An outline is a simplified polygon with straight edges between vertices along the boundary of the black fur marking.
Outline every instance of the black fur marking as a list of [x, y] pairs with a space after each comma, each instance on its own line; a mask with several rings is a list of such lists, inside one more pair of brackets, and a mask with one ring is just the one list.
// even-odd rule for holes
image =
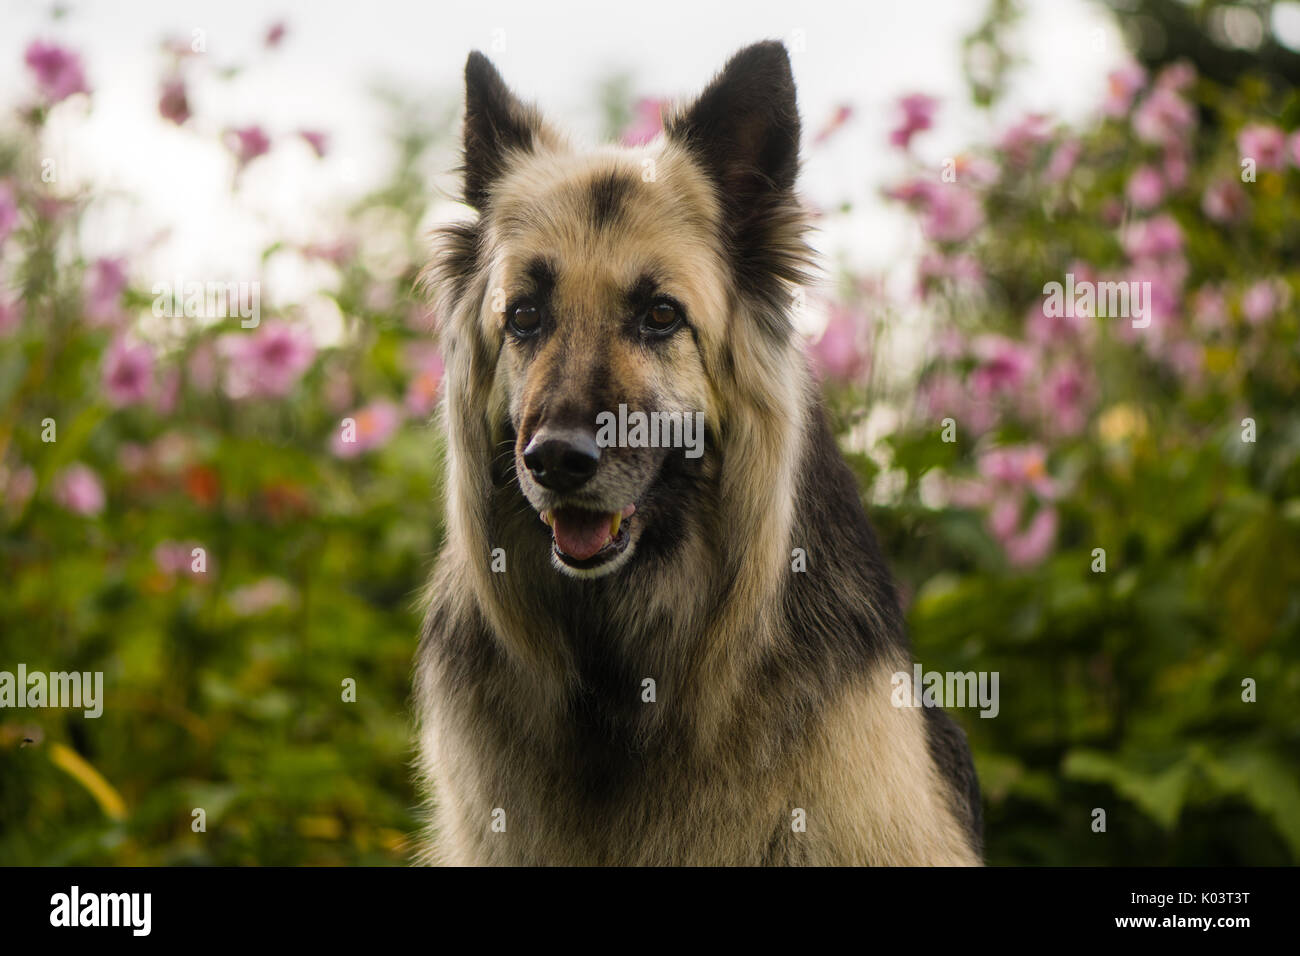
[[529, 262], [524, 271], [533, 286], [533, 296], [538, 306], [544, 306], [548, 304], [557, 280], [557, 272], [553, 264], [544, 258], [535, 258]]
[[784, 600], [789, 632], [802, 643], [805, 659], [819, 662], [819, 676], [865, 674], [885, 650], [906, 645], [898, 602], [885, 561], [861, 504], [854, 477], [840, 454], [821, 405], [811, 410], [804, 461], [799, 469], [803, 477], [797, 495], [796, 525], [791, 546], [803, 548], [807, 555], [808, 571], [790, 574]]
[[624, 297], [628, 314], [632, 316], [638, 316], [650, 305], [658, 289], [658, 284], [653, 276], [648, 274], [643, 274], [629, 290]]
[[482, 230], [479, 222], [457, 222], [440, 227], [442, 255], [433, 263], [431, 274], [435, 284], [450, 284], [453, 301], [459, 301], [465, 296], [473, 276], [477, 270], [481, 257]]
[[491, 62], [481, 53], [474, 51], [468, 57], [465, 68], [466, 112], [463, 131], [464, 149], [464, 199], [471, 206], [482, 211], [487, 203], [492, 185], [504, 174], [508, 164], [507, 154], [513, 150], [532, 151], [540, 122], [535, 110], [521, 103], [508, 88]]
[[938, 707], [925, 707], [928, 748], [933, 761], [950, 788], [949, 801], [956, 816], [965, 826], [976, 854], [983, 856], [983, 827], [981, 795], [978, 780], [964, 732], [952, 717]]
[[[826, 691], [833, 690], [827, 675], [865, 672], [886, 648], [899, 647], [910, 652], [897, 597], [887, 565], [859, 500], [856, 482], [838, 450], [823, 409], [819, 405], [808, 434], [809, 447], [801, 472], [807, 477], [799, 492], [798, 527], [808, 540], [792, 542], [807, 551], [808, 571], [792, 574], [785, 598], [790, 633], [801, 641], [804, 659], [820, 662], [818, 671], [808, 677], [827, 681]], [[949, 791], [948, 797], [956, 817], [965, 825], [976, 854], [982, 853], [982, 814], [978, 781], [962, 730], [944, 711], [924, 707], [929, 752]], [[856, 596], [853, 601], [844, 601], [844, 595]], [[867, 604], [876, 614], [867, 614]]]
[[649, 516], [645, 523], [637, 545], [637, 552], [622, 574], [627, 577], [620, 587], [636, 587], [636, 576], [648, 570], [657, 573], [667, 569], [690, 534], [689, 515], [701, 515], [707, 503], [708, 489], [705, 466], [716, 443], [716, 435], [706, 428], [702, 443], [705, 453], [701, 458], [689, 459], [680, 448], [668, 449], [659, 474], [642, 504]]
[[526, 355], [534, 354], [542, 341], [553, 333], [555, 326], [555, 318], [552, 306], [552, 299], [556, 278], [556, 271], [552, 263], [543, 258], [534, 258], [523, 269], [528, 281], [528, 288], [515, 298], [506, 303], [507, 328], [512, 312], [526, 299], [539, 309], [541, 325], [537, 332], [526, 336], [510, 335], [508, 339]]
[[626, 174], [618, 171], [610, 171], [596, 175], [589, 184], [586, 203], [593, 226], [598, 229], [611, 225], [619, 218], [623, 205], [629, 194], [636, 186], [636, 181]]

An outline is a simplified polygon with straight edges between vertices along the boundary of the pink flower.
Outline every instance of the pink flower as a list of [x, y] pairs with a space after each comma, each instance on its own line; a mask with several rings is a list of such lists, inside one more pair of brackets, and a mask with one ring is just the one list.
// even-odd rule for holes
[[1033, 357], [1030, 351], [1021, 344], [1001, 336], [991, 335], [979, 338], [974, 345], [980, 363], [971, 374], [971, 384], [974, 394], [979, 398], [1003, 395], [1013, 392], [1020, 387], [1033, 364]]
[[1058, 518], [1056, 509], [1051, 507], [1041, 507], [1023, 531], [1014, 531], [998, 537], [1010, 564], [1018, 568], [1027, 568], [1039, 564], [1050, 554], [1057, 534]]
[[1171, 344], [1162, 358], [1166, 365], [1178, 376], [1184, 380], [1184, 384], [1199, 386], [1203, 378], [1204, 368], [1204, 349], [1193, 341], [1181, 340]]
[[329, 137], [323, 132], [303, 129], [299, 131], [298, 135], [308, 143], [318, 158], [322, 158], [327, 154], [329, 143]]
[[[1058, 315], [1047, 314], [1048, 297], [1044, 295], [1030, 309], [1026, 317], [1025, 330], [1028, 340], [1038, 346], [1044, 348], [1063, 345], [1070, 349], [1089, 336], [1093, 328], [1086, 310], [1086, 303], [1075, 302], [1074, 309], [1061, 308]], [[1066, 268], [1066, 274], [1074, 276], [1074, 288], [1078, 289], [1082, 282], [1097, 282], [1097, 271], [1086, 263], [1074, 262]], [[1064, 285], [1066, 280], [1057, 280]]]
[[267, 153], [270, 148], [270, 140], [260, 126], [254, 125], [241, 128], [227, 130], [224, 139], [226, 146], [235, 154], [239, 170], [243, 168], [254, 159]]
[[1221, 223], [1230, 223], [1242, 220], [1247, 210], [1248, 200], [1245, 192], [1234, 178], [1225, 178], [1212, 183], [1205, 191], [1202, 201], [1202, 209], [1207, 217], [1213, 221]]
[[866, 323], [862, 315], [837, 303], [831, 303], [830, 316], [822, 333], [809, 349], [817, 370], [835, 381], [852, 381], [863, 375], [869, 366], [867, 352], [863, 342], [862, 331]]
[[35, 76], [40, 93], [48, 104], [53, 105], [77, 93], [90, 93], [84, 74], [80, 55], [58, 46], [35, 40], [28, 45], [24, 58], [27, 66]]
[[409, 414], [422, 418], [428, 416], [437, 404], [444, 368], [442, 357], [438, 351], [430, 346], [418, 350], [412, 349], [408, 357], [408, 363], [412, 366], [413, 374], [408, 384], [404, 404]]
[[172, 75], [163, 81], [159, 104], [159, 112], [162, 117], [178, 125], [183, 125], [191, 116], [184, 79], [177, 75]]
[[194, 570], [195, 557], [192, 552], [200, 545], [192, 542], [163, 541], [156, 545], [153, 552], [154, 561], [159, 571], [168, 576], [184, 575], [198, 577], [202, 572]]
[[1278, 170], [1284, 168], [1286, 160], [1285, 149], [1285, 134], [1281, 129], [1270, 124], [1255, 124], [1244, 127], [1239, 133], [1237, 143], [1240, 154], [1243, 159], [1253, 159], [1259, 169]]
[[95, 516], [103, 510], [105, 503], [105, 494], [101, 483], [95, 472], [83, 464], [74, 463], [61, 471], [55, 479], [53, 492], [55, 501], [62, 507], [71, 512], [83, 516]]
[[120, 304], [121, 295], [127, 284], [124, 258], [100, 258], [91, 265], [86, 274], [84, 284], [84, 307], [86, 319], [94, 326], [102, 325], [117, 319], [121, 313]]
[[1055, 434], [1071, 436], [1080, 434], [1086, 426], [1091, 409], [1094, 390], [1092, 377], [1083, 364], [1073, 361], [1065, 361], [1055, 367], [1048, 375], [1042, 386], [1043, 407], [1046, 413], [1048, 430]]
[[1057, 488], [1047, 472], [1045, 448], [1038, 444], [1026, 444], [995, 448], [982, 453], [977, 462], [977, 470], [984, 479], [998, 486], [1001, 492], [1030, 490], [1042, 499], [1052, 499], [1056, 494]]
[[1081, 141], [1074, 139], [1069, 139], [1059, 145], [1053, 152], [1049, 160], [1045, 173], [1045, 178], [1048, 183], [1060, 183], [1067, 179], [1077, 163], [1083, 148]]
[[978, 196], [957, 184], [942, 184], [917, 178], [885, 191], [887, 197], [905, 202], [923, 213], [922, 228], [928, 239], [938, 242], [956, 242], [968, 238], [984, 221], [982, 206]]
[[908, 149], [911, 140], [915, 134], [932, 128], [934, 114], [938, 105], [938, 99], [919, 93], [902, 97], [897, 102], [902, 111], [903, 117], [901, 124], [890, 132], [890, 143], [901, 149]]
[[1001, 542], [1014, 534], [1019, 523], [1022, 504], [1020, 497], [1002, 497], [993, 502], [986, 519], [986, 525], [992, 535]]
[[1182, 92], [1191, 86], [1196, 80], [1196, 70], [1188, 61], [1179, 61], [1163, 68], [1157, 76], [1155, 82], [1156, 86], [1178, 92]]
[[662, 114], [667, 105], [666, 100], [650, 98], [641, 98], [634, 106], [632, 120], [623, 132], [621, 139], [623, 146], [640, 146], [650, 142], [662, 131]]
[[380, 400], [354, 412], [350, 417], [353, 421], [344, 423], [336, 432], [331, 440], [331, 451], [339, 458], [351, 458], [384, 445], [396, 430], [402, 418], [399, 408], [391, 402]]
[[28, 465], [10, 468], [0, 464], [0, 500], [11, 517], [21, 513], [35, 492], [37, 481], [34, 470]]
[[299, 251], [306, 258], [324, 261], [336, 266], [341, 266], [356, 254], [357, 249], [355, 241], [346, 238], [328, 242], [310, 243], [299, 247]]
[[1105, 198], [1099, 211], [1099, 218], [1102, 223], [1112, 228], [1120, 225], [1124, 218], [1126, 208], [1124, 203], [1114, 196], [1110, 196]]
[[129, 475], [136, 475], [145, 469], [149, 463], [149, 454], [147, 449], [141, 444], [134, 442], [124, 442], [119, 447], [117, 455], [118, 466], [123, 472]]
[[918, 395], [920, 405], [928, 417], [935, 420], [950, 416], [961, 419], [966, 405], [966, 398], [960, 379], [954, 374], [947, 372], [939, 372], [927, 376], [921, 385]]
[[1046, 115], [1040, 114], [1028, 114], [1004, 132], [998, 142], [999, 148], [1006, 154], [1009, 161], [1016, 166], [1026, 166], [1036, 148], [1051, 141], [1051, 136]]
[[1273, 281], [1265, 279], [1254, 283], [1246, 289], [1241, 298], [1242, 314], [1251, 325], [1261, 324], [1275, 314], [1281, 303], [1277, 288]]
[[975, 194], [954, 184], [949, 184], [932, 191], [925, 217], [922, 222], [922, 229], [927, 238], [936, 242], [959, 242], [965, 240], [983, 224], [984, 218], [982, 203]]
[[[1056, 484], [1047, 473], [1045, 448], [1037, 444], [997, 447], [981, 454], [977, 462], [977, 471], [983, 479], [982, 488], [972, 482], [953, 500], [960, 505], [980, 507], [987, 506], [986, 525], [990, 533], [999, 543], [1013, 566], [1023, 567], [1038, 563], [1049, 553], [1056, 535], [1056, 513], [1050, 503], [1059, 494]], [[1030, 494], [1042, 502], [1034, 518], [1022, 530], [1022, 515]]]
[[33, 205], [38, 219], [44, 222], [53, 223], [63, 218], [77, 208], [78, 204], [77, 200], [65, 199], [60, 199], [46, 195], [39, 195], [34, 198]]
[[1120, 117], [1127, 114], [1132, 105], [1135, 96], [1141, 91], [1146, 81], [1146, 72], [1140, 65], [1130, 62], [1108, 74], [1108, 92], [1102, 108], [1104, 114], [1113, 117]]
[[19, 219], [19, 212], [12, 184], [7, 181], [0, 181], [0, 246], [2, 246], [15, 229]]
[[121, 407], [145, 401], [152, 391], [154, 360], [152, 352], [148, 346], [141, 344], [131, 344], [122, 337], [112, 343], [106, 354], [103, 371], [103, 388], [111, 405]]
[[329, 367], [325, 376], [322, 390], [322, 394], [327, 408], [332, 412], [339, 413], [352, 404], [355, 396], [353, 383], [351, 377], [342, 366], [336, 364]]
[[175, 409], [179, 397], [181, 381], [181, 369], [177, 366], [170, 366], [161, 374], [153, 403], [154, 410], [161, 415], [170, 415]]
[[1215, 286], [1207, 285], [1197, 290], [1193, 298], [1193, 322], [1197, 329], [1206, 334], [1212, 334], [1224, 328], [1227, 323], [1227, 302], [1222, 290]]
[[1188, 270], [1187, 262], [1178, 255], [1172, 254], [1161, 259], [1140, 259], [1134, 262], [1131, 268], [1116, 276], [1110, 277], [1112, 281], [1136, 283], [1149, 292], [1144, 303], [1146, 327], [1135, 328], [1132, 321], [1121, 321], [1115, 328], [1120, 339], [1129, 342], [1138, 342], [1155, 357], [1161, 357], [1161, 351], [1173, 341], [1170, 336], [1176, 329], [1183, 316], [1182, 301], [1182, 289]]
[[1145, 259], [1159, 259], [1181, 253], [1183, 245], [1182, 231], [1177, 222], [1170, 215], [1162, 215], [1151, 219], [1139, 220], [1131, 223], [1121, 238], [1126, 253], [1131, 260]]
[[813, 139], [813, 143], [817, 145], [825, 142], [847, 123], [853, 114], [853, 107], [847, 104], [842, 104], [837, 107], [830, 118]]
[[248, 617], [260, 615], [279, 607], [293, 607], [297, 601], [297, 594], [293, 587], [281, 578], [275, 577], [264, 577], [254, 583], [234, 590], [229, 594], [228, 601], [233, 612], [240, 617]]
[[276, 21], [268, 30], [265, 37], [265, 46], [272, 49], [277, 48], [281, 43], [287, 31], [286, 24], [282, 21]]
[[1135, 170], [1128, 183], [1127, 194], [1130, 201], [1137, 209], [1145, 211], [1159, 205], [1164, 195], [1164, 183], [1159, 173], [1150, 165], [1144, 165]]
[[1290, 136], [1288, 140], [1288, 147], [1292, 163], [1300, 168], [1300, 129]]
[[998, 181], [1001, 173], [1000, 169], [996, 163], [986, 157], [978, 155], [962, 154], [954, 158], [954, 172], [956, 176], [956, 181], [978, 185], [989, 185]]
[[5, 337], [13, 333], [21, 324], [24, 312], [17, 302], [10, 302], [0, 298], [0, 337]]
[[885, 196], [903, 202], [914, 207], [923, 207], [928, 204], [939, 188], [939, 184], [928, 180], [917, 178], [906, 181], [898, 186], [885, 190]]
[[1168, 87], [1156, 87], [1148, 95], [1133, 115], [1132, 124], [1137, 137], [1145, 142], [1162, 145], [1181, 142], [1182, 138], [1195, 126], [1196, 116], [1193, 107], [1174, 90]]
[[307, 329], [277, 320], [262, 322], [256, 331], [249, 333], [230, 333], [221, 339], [228, 358], [225, 389], [233, 399], [253, 396], [282, 397], [288, 394], [315, 358], [315, 346]]
[[1172, 190], [1179, 190], [1185, 186], [1188, 178], [1188, 150], [1181, 144], [1171, 142], [1165, 146], [1163, 157], [1163, 175], [1166, 185]]

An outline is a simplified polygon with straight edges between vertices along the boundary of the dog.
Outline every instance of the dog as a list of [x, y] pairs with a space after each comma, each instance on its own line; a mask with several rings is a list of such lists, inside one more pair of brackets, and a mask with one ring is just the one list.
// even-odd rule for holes
[[[486, 57], [473, 52], [464, 70], [463, 197], [475, 216], [436, 229], [424, 281], [434, 298], [445, 364], [446, 538], [431, 579], [414, 680], [420, 769], [433, 809], [421, 861], [457, 865], [977, 865], [982, 855], [980, 795], [965, 736], [940, 709], [894, 707], [890, 675], [912, 669], [898, 599], [850, 471], [839, 453], [790, 313], [814, 263], [795, 186], [801, 130], [789, 57], [780, 42], [762, 42], [739, 51], [693, 103], [666, 118], [663, 134], [646, 146], [579, 151], [511, 91]], [[626, 424], [636, 415], [656, 417], [658, 442]], [[698, 421], [693, 451], [682, 435]]]

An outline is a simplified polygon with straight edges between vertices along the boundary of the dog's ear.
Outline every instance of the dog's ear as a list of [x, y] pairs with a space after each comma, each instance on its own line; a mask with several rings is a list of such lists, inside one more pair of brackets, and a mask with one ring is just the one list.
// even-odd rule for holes
[[720, 197], [729, 208], [741, 210], [770, 194], [791, 191], [797, 174], [800, 126], [791, 67], [785, 47], [775, 40], [754, 44], [736, 53], [693, 105], [670, 121], [666, 134], [692, 151], [717, 184]]
[[721, 210], [721, 229], [740, 287], [764, 305], [754, 313], [760, 327], [781, 343], [786, 342], [793, 328], [787, 311], [791, 303], [788, 286], [807, 282], [811, 251], [805, 242], [806, 218], [793, 190], [799, 163], [800, 125], [789, 58], [783, 45], [772, 40], [750, 46], [735, 54], [695, 103], [667, 123], [667, 138], [685, 147], [712, 180]]
[[468, 56], [465, 68], [466, 110], [463, 131], [464, 165], [464, 199], [471, 206], [482, 212], [494, 183], [508, 168], [511, 152], [532, 152], [543, 133], [543, 124], [536, 110], [520, 101], [509, 89], [490, 60], [477, 50]]

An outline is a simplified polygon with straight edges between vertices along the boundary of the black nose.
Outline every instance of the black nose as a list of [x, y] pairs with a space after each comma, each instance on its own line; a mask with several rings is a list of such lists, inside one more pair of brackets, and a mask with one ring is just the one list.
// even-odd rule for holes
[[596, 472], [600, 457], [600, 449], [593, 434], [580, 430], [557, 430], [542, 428], [530, 441], [524, 453], [524, 463], [535, 480], [546, 488], [559, 492], [573, 491], [587, 482]]

